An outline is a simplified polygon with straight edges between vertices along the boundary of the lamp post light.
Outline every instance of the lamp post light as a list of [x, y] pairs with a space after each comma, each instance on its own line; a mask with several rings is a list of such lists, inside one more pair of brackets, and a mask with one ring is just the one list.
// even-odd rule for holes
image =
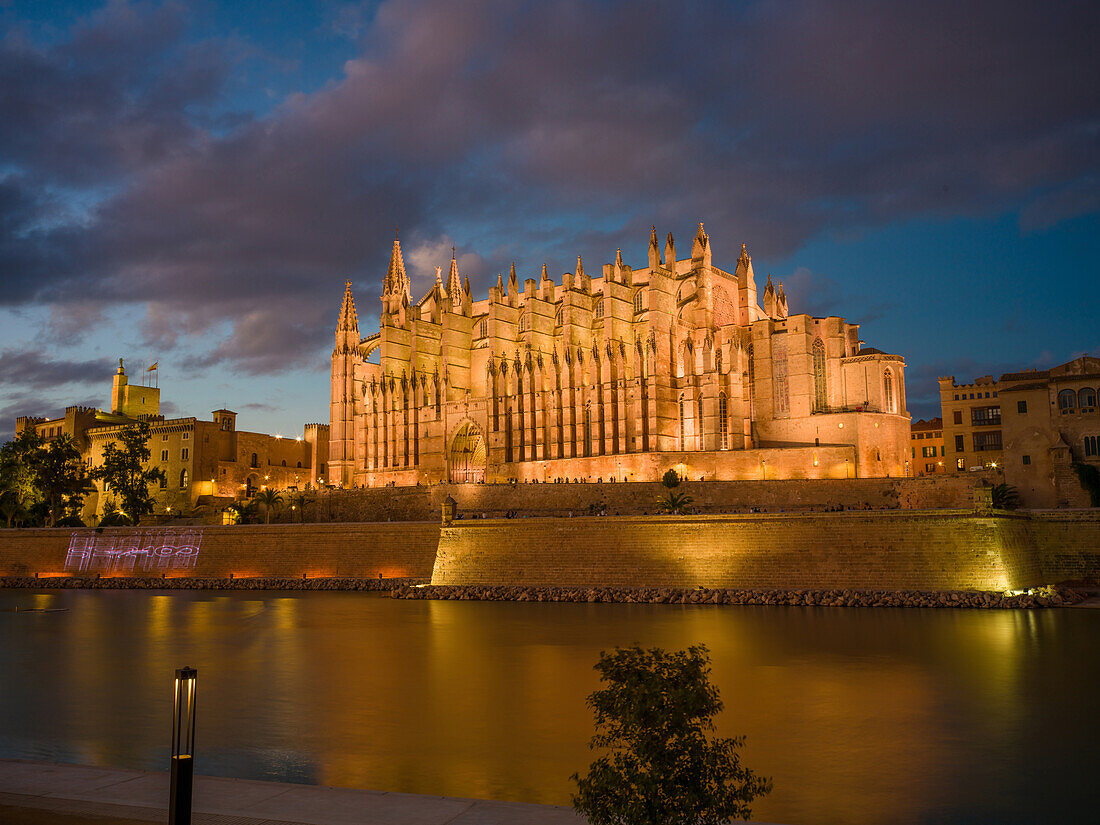
[[176, 671], [173, 717], [169, 809], [169, 825], [190, 825], [191, 821], [195, 719], [196, 679], [197, 672], [194, 668], [184, 667]]

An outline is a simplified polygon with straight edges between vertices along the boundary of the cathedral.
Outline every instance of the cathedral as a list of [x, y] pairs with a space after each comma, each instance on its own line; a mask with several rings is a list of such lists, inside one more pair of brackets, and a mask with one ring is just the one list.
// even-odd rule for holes
[[842, 318], [790, 313], [784, 288], [767, 280], [761, 293], [744, 243], [732, 272], [714, 266], [709, 237], [700, 223], [688, 257], [678, 258], [671, 233], [661, 250], [655, 228], [650, 234], [647, 267], [634, 270], [619, 253], [593, 278], [578, 257], [576, 270], [552, 281], [544, 265], [540, 276], [519, 281], [514, 267], [480, 300], [475, 301], [453, 255], [446, 278], [438, 267], [434, 286], [415, 301], [397, 238], [382, 284], [379, 331], [361, 336], [350, 280], [343, 296], [332, 355], [329, 483], [345, 487], [440, 483], [653, 481], [672, 468], [685, 478], [710, 480], [885, 477], [907, 475], [909, 444], [903, 357], [863, 346], [857, 326]]

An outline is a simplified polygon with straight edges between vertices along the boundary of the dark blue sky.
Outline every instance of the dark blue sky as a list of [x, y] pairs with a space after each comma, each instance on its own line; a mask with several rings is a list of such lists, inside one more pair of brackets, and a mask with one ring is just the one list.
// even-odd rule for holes
[[208, 2], [0, 2], [0, 439], [10, 435], [16, 414], [57, 414], [68, 403], [106, 404], [113, 362], [159, 361], [166, 413], [201, 415], [226, 404], [242, 413], [241, 428], [287, 433], [328, 417], [328, 351], [345, 278], [354, 280], [362, 328], [373, 329], [393, 228], [399, 225], [415, 288], [426, 288], [454, 245], [478, 296], [514, 259], [522, 278], [546, 264], [557, 277], [582, 254], [591, 272], [622, 248], [626, 263], [643, 267], [650, 224], [687, 244], [698, 221], [705, 221], [717, 265], [732, 269], [742, 240], [748, 243], [758, 277], [785, 281], [792, 313], [837, 314], [859, 323], [867, 344], [906, 356], [910, 410], [920, 418], [938, 413], [937, 375], [971, 378], [1100, 352], [1100, 49], [1100, 12], [1097, 3], [629, 2], [434, 0], [374, 3]]

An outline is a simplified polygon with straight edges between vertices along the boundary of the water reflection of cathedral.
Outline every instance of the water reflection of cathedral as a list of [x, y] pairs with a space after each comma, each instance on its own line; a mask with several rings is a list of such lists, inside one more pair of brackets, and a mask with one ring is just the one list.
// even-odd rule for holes
[[589, 479], [650, 480], [672, 467], [691, 477], [730, 479], [900, 476], [906, 473], [909, 418], [905, 405], [904, 358], [861, 346], [857, 326], [839, 318], [789, 314], [785, 290], [768, 279], [761, 296], [744, 243], [732, 274], [713, 266], [710, 240], [700, 223], [689, 257], [677, 260], [671, 233], [661, 254], [655, 229], [650, 236], [647, 268], [634, 270], [618, 255], [593, 279], [580, 262], [556, 284], [545, 271], [519, 285], [514, 265], [507, 281], [500, 275], [488, 298], [475, 302], [453, 256], [446, 279], [438, 267], [434, 286], [414, 303], [398, 239], [383, 282], [380, 331], [361, 338], [350, 281], [343, 297], [332, 359], [330, 482], [347, 485], [448, 481]]

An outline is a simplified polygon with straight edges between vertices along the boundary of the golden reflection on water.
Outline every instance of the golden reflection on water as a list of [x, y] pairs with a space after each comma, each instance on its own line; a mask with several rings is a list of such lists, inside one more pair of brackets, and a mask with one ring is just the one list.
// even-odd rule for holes
[[747, 736], [745, 763], [775, 780], [775, 792], [755, 807], [755, 819], [782, 823], [968, 821], [1011, 821], [1015, 814], [1052, 809], [1045, 795], [1072, 798], [1073, 782], [1091, 763], [1070, 753], [1043, 754], [1049, 766], [1028, 761], [1053, 727], [1092, 711], [1089, 690], [1065, 688], [1096, 672], [1091, 646], [1094, 611], [960, 611], [408, 602], [354, 593], [155, 593], [103, 591], [33, 595], [34, 602], [70, 609], [8, 622], [0, 652], [13, 665], [0, 683], [0, 755], [158, 769], [166, 766], [172, 675], [184, 664], [198, 667], [198, 770], [206, 773], [408, 792], [569, 804], [570, 774], [590, 763], [591, 716], [583, 700], [598, 685], [592, 667], [601, 649], [635, 643], [672, 649], [703, 642], [711, 649], [714, 680], [725, 702], [718, 734]]

